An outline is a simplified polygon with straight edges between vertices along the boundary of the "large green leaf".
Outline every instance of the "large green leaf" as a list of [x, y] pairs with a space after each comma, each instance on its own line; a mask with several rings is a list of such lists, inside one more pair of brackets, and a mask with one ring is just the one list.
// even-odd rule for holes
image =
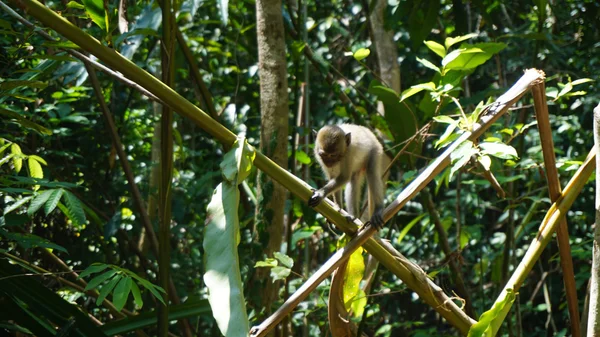
[[350, 256], [344, 277], [343, 294], [343, 299], [346, 310], [350, 311], [352, 308], [352, 312], [355, 317], [361, 317], [368, 300], [361, 291], [360, 286], [360, 282], [363, 277], [365, 266], [363, 255], [363, 249], [359, 248]]
[[[383, 85], [377, 81], [371, 81], [369, 88], [369, 93], [376, 95], [379, 100], [383, 102], [385, 110], [385, 118], [390, 130], [394, 137], [395, 143], [401, 144], [415, 134], [418, 130], [418, 123], [415, 111], [407, 101], [401, 103], [397, 94], [391, 89]], [[406, 150], [410, 153], [420, 153], [420, 146], [417, 142], [413, 142]], [[405, 155], [401, 157], [401, 161], [405, 162], [411, 158]]]
[[477, 44], [469, 45], [465, 44], [461, 45], [460, 49], [455, 50], [448, 54], [442, 61], [445, 71], [452, 70], [466, 70], [473, 69], [484, 63], [507, 46], [503, 43], [479, 43]]
[[213, 315], [222, 334], [226, 336], [247, 336], [249, 328], [239, 264], [239, 258], [237, 247], [240, 241], [238, 210], [240, 196], [238, 185], [250, 172], [255, 154], [252, 148], [248, 146], [245, 139], [239, 138], [225, 156], [220, 166], [225, 180], [216, 187], [207, 209], [207, 217], [204, 235], [203, 247], [205, 252], [204, 256], [206, 271], [204, 275], [204, 281], [209, 290], [208, 298], [212, 309]]

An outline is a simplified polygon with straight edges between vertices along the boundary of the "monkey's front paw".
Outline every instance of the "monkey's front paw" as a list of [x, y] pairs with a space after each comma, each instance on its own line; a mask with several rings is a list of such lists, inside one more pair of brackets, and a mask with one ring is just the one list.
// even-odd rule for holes
[[321, 203], [324, 198], [324, 194], [321, 191], [317, 190], [318, 191], [314, 191], [313, 194], [308, 201], [308, 205], [311, 207], [315, 207]]
[[383, 228], [384, 224], [383, 214], [380, 212], [376, 212], [378, 213], [374, 213], [370, 220], [371, 225], [373, 225], [377, 230], [381, 230]]

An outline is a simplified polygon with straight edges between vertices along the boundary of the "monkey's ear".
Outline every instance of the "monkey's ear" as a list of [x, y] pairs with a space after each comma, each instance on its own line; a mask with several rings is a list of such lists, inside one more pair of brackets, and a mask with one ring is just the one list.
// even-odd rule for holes
[[346, 145], [349, 146], [351, 142], [351, 134], [350, 132], [345, 135]]

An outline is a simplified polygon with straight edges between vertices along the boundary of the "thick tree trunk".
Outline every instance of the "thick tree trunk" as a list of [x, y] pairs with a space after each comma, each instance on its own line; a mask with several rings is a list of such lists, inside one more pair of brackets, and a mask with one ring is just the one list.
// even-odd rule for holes
[[[256, 0], [257, 16], [257, 34], [259, 65], [261, 118], [260, 150], [283, 168], [287, 170], [288, 120], [288, 91], [283, 19], [281, 9], [281, 0]], [[284, 210], [286, 191], [283, 187], [259, 172], [258, 177], [258, 202], [256, 222], [256, 228], [265, 249], [264, 253], [269, 257], [273, 257], [273, 252], [279, 251], [282, 241]], [[259, 275], [262, 279], [263, 286], [261, 300], [269, 313], [272, 305], [276, 299], [279, 287], [268, 279], [268, 271]]]
[[600, 103], [594, 110], [594, 123], [593, 127], [594, 131], [594, 140], [596, 147], [596, 182], [595, 223], [593, 247], [590, 294], [588, 321], [587, 336], [600, 336], [600, 154], [598, 153], [600, 150]]
[[[379, 70], [378, 73], [383, 82], [389, 87], [398, 93], [401, 91], [401, 77], [400, 68], [398, 62], [398, 53], [396, 45], [393, 39], [393, 31], [386, 30], [384, 24], [384, 17], [387, 4], [387, 0], [375, 0], [369, 19], [370, 23], [373, 41], [377, 56], [377, 61]], [[380, 102], [380, 112], [383, 112], [382, 104]]]

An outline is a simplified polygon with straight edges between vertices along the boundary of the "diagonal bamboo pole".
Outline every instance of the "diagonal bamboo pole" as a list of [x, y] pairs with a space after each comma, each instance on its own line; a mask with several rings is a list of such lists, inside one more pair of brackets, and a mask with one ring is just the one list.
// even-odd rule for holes
[[[552, 202], [556, 202], [560, 196], [561, 190], [556, 162], [548, 109], [545, 92], [545, 83], [542, 82], [532, 88], [536, 117], [541, 140], [542, 149], [550, 198]], [[557, 229], [557, 237], [562, 271], [571, 325], [571, 336], [576, 337], [581, 337], [577, 294], [571, 252], [567, 222], [566, 218], [562, 219]]]

